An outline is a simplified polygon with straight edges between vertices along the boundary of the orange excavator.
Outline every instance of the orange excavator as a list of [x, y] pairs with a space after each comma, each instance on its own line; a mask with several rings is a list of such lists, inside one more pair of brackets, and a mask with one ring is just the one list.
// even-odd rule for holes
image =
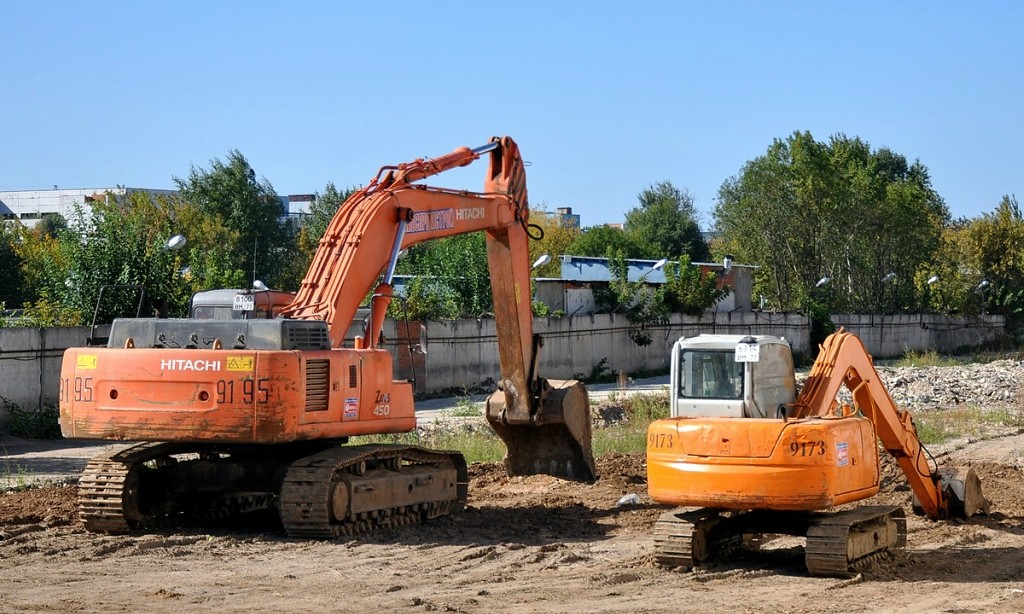
[[[527, 242], [531, 234], [523, 160], [513, 140], [504, 136], [476, 149], [462, 147], [446, 155], [383, 168], [371, 182], [344, 202], [330, 223], [294, 300], [274, 319], [122, 319], [114, 321], [107, 347], [67, 349], [61, 369], [60, 424], [65, 437], [145, 442], [91, 460], [79, 481], [80, 516], [89, 531], [113, 532], [196, 523], [258, 511], [277, 513], [288, 535], [318, 537], [349, 535], [440, 516], [461, 509], [467, 497], [467, 464], [460, 453], [403, 445], [343, 445], [351, 436], [408, 432], [416, 428], [412, 383], [393, 379], [391, 355], [380, 347], [396, 262], [402, 249], [427, 240], [478, 231], [485, 231], [501, 369], [499, 390], [487, 400], [487, 419], [507, 444], [506, 468], [510, 474], [546, 473], [584, 481], [595, 478], [587, 394], [581, 382], [543, 379], [538, 373], [541, 338], [532, 332], [530, 265]], [[457, 191], [414, 183], [444, 171], [469, 164], [487, 154], [490, 163], [483, 192]], [[353, 347], [342, 347], [347, 330], [371, 289], [370, 314]]]
[[964, 517], [989, 510], [974, 470], [939, 468], [922, 445], [910, 413], [897, 408], [874, 367], [871, 356], [857, 337], [841, 330], [827, 337], [798, 397], [790, 348], [784, 339], [769, 336], [703, 335], [679, 340], [672, 350], [671, 418], [653, 422], [647, 434], [648, 488], [653, 501], [684, 507], [663, 514], [655, 526], [655, 557], [662, 566], [692, 568], [726, 556], [730, 550], [772, 533], [806, 536], [805, 562], [813, 575], [845, 576], [889, 549], [902, 548], [906, 538], [906, 520], [900, 506], [861, 506], [837, 512], [826, 512], [832, 507], [869, 498], [880, 492], [878, 441], [897, 462], [915, 494], [914, 509], [933, 519]]

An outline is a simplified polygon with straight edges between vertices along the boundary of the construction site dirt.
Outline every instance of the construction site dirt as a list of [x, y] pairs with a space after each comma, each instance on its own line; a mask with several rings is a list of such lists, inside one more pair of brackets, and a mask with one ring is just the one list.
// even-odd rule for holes
[[[347, 611], [466, 612], [1024, 612], [1024, 431], [1014, 429], [976, 441], [952, 442], [935, 453], [940, 463], [974, 466], [991, 503], [991, 514], [961, 522], [929, 521], [911, 514], [911, 494], [894, 462], [884, 461], [881, 494], [865, 503], [905, 506], [910, 526], [906, 551], [883, 558], [849, 579], [810, 577], [804, 568], [801, 539], [780, 536], [757, 549], [736, 551], [730, 560], [692, 571], [662, 569], [653, 563], [651, 527], [663, 510], [646, 496], [644, 455], [608, 455], [598, 460], [599, 480], [590, 485], [544, 476], [508, 478], [498, 463], [472, 464], [469, 506], [458, 515], [357, 539], [310, 541], [287, 538], [272, 525], [115, 535], [88, 534], [77, 520], [75, 484], [27, 489], [0, 494], [0, 612], [314, 612], [343, 609]], [[639, 504], [618, 505], [627, 494], [638, 494]]]

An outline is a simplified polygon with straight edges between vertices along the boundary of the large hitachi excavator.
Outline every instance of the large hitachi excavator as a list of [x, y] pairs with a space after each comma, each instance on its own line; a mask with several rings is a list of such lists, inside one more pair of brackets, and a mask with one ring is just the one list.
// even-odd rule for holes
[[[827, 337], [798, 397], [796, 390], [791, 350], [786, 340], [767, 336], [703, 335], [678, 341], [673, 348], [671, 371], [671, 418], [653, 422], [647, 434], [648, 491], [655, 502], [685, 507], [664, 513], [655, 526], [655, 557], [662, 566], [692, 568], [726, 556], [730, 550], [769, 533], [806, 536], [805, 562], [813, 575], [847, 575], [886, 550], [904, 546], [907, 526], [900, 506], [862, 506], [838, 512], [824, 512], [832, 507], [869, 498], [880, 492], [878, 441], [897, 460], [915, 495], [914, 508], [934, 519], [969, 516], [988, 509], [974, 470], [937, 468], [920, 441], [910, 413], [897, 408], [874, 367], [871, 356], [857, 337], [841, 330]], [[845, 386], [849, 398], [836, 397]]]
[[[546, 380], [538, 375], [541, 338], [532, 333], [530, 270], [527, 242], [531, 232], [523, 163], [516, 143], [504, 136], [476, 149], [460, 148], [444, 156], [386, 167], [341, 206], [327, 229], [297, 295], [277, 319], [124, 319], [113, 322], [107, 348], [69, 348], [63, 359], [60, 396], [61, 429], [65, 437], [145, 442], [92, 460], [79, 481], [80, 517], [89, 531], [115, 532], [201, 522], [251, 511], [276, 511], [288, 535], [318, 537], [348, 535], [439, 516], [461, 509], [467, 497], [467, 466], [461, 454], [401, 445], [339, 445], [352, 436], [412, 431], [416, 426], [411, 382], [393, 380], [391, 355], [379, 346], [397, 258], [403, 249], [426, 240], [477, 231], [485, 231], [500, 357], [500, 387], [488, 401], [487, 418], [507, 445], [506, 468], [510, 474], [546, 473], [584, 481], [595, 478], [587, 394], [581, 382]], [[490, 164], [483, 192], [456, 191], [414, 183], [452, 168], [466, 166], [488, 154]], [[340, 347], [357, 309], [374, 287], [364, 334], [350, 347]]]

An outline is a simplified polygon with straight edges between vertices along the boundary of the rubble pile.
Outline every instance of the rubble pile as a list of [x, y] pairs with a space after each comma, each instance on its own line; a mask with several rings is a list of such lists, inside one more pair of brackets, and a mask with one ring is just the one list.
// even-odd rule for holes
[[[893, 367], [878, 365], [876, 369], [894, 401], [899, 408], [915, 412], [948, 409], [960, 406], [975, 407], [988, 410], [1005, 408], [1024, 410], [1024, 360], [1005, 359], [986, 363], [977, 363], [954, 366]], [[797, 376], [797, 387], [801, 387], [806, 376], [805, 372]]]

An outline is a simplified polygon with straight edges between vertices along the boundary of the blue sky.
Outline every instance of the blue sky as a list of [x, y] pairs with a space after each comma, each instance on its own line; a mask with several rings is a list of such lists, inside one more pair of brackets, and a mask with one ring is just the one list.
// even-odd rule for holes
[[[238, 148], [280, 194], [320, 192], [329, 180], [342, 187], [366, 183], [380, 166], [485, 143], [493, 135], [511, 135], [529, 162], [528, 183], [533, 206], [572, 206], [585, 226], [621, 220], [645, 186], [666, 180], [691, 192], [707, 228], [720, 184], [779, 138], [807, 129], [819, 141], [841, 132], [925, 163], [954, 216], [972, 217], [994, 210], [1003, 194], [1024, 194], [1024, 45], [1020, 41], [1024, 2], [515, 2], [504, 5], [478, 2], [39, 2], [0, 3], [0, 190], [113, 186], [171, 188], [173, 178]], [[485, 170], [480, 163], [432, 182], [447, 187], [479, 189]]]

